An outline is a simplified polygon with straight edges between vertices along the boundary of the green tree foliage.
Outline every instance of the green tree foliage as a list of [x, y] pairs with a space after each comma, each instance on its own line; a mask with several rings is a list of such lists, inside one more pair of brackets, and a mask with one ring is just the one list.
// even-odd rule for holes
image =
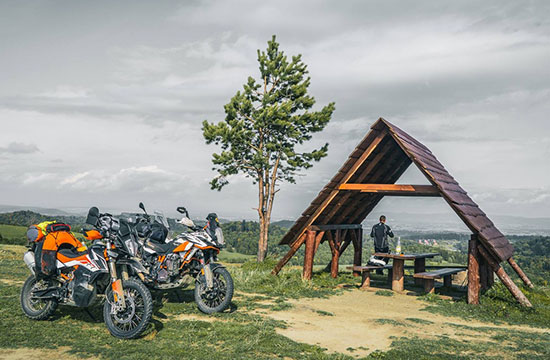
[[231, 175], [242, 174], [250, 178], [258, 187], [258, 213], [260, 225], [258, 248], [258, 261], [263, 261], [267, 252], [269, 227], [274, 199], [278, 189], [278, 183], [283, 181], [294, 183], [296, 176], [301, 170], [311, 168], [313, 161], [318, 161], [327, 155], [328, 144], [309, 151], [303, 151], [303, 144], [311, 139], [313, 133], [322, 131], [330, 120], [335, 107], [331, 102], [319, 111], [312, 111], [315, 101], [314, 97], [307, 94], [310, 83], [307, 67], [303, 62], [300, 54], [289, 59], [280, 48], [274, 35], [265, 51], [258, 50], [259, 80], [250, 76], [242, 91], [238, 91], [224, 108], [226, 116], [224, 121], [214, 124], [204, 120], [203, 125], [203, 135], [207, 143], [221, 145], [222, 152], [213, 154], [214, 169], [219, 173], [211, 182], [212, 189], [221, 190], [228, 182]]
[[[550, 284], [550, 237], [536, 236], [509, 236], [514, 246], [515, 251], [514, 258], [533, 282], [539, 284], [547, 286]], [[514, 273], [509, 271], [508, 273]]]

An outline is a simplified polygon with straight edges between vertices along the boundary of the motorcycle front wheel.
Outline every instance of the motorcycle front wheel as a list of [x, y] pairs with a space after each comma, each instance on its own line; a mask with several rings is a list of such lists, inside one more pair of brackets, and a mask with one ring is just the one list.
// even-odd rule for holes
[[233, 296], [234, 288], [233, 280], [229, 272], [222, 266], [216, 264], [212, 264], [213, 280], [213, 287], [209, 290], [206, 283], [205, 276], [201, 274], [197, 275], [194, 293], [195, 300], [200, 311], [207, 314], [223, 311], [229, 307]]
[[55, 312], [58, 304], [55, 299], [33, 299], [32, 294], [33, 290], [42, 290], [52, 286], [52, 281], [42, 280], [38, 281], [34, 275], [30, 275], [25, 282], [21, 291], [20, 300], [21, 306], [23, 311], [28, 318], [35, 320], [45, 320]]
[[149, 290], [139, 281], [131, 279], [123, 281], [123, 286], [126, 306], [122, 309], [116, 309], [112, 290], [110, 286], [106, 293], [106, 300], [104, 304], [103, 312], [105, 324], [112, 335], [121, 339], [131, 339], [139, 337], [146, 329], [151, 320], [153, 308], [153, 301]]

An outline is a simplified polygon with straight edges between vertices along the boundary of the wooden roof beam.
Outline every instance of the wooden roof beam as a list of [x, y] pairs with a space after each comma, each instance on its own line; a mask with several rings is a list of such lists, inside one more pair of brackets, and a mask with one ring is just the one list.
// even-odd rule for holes
[[307, 228], [308, 230], [317, 231], [337, 230], [340, 229], [342, 230], [347, 229], [361, 229], [363, 225], [359, 224], [336, 224], [324, 225], [320, 224], [322, 225], [312, 225]]
[[348, 190], [382, 194], [388, 196], [429, 196], [436, 197], [441, 196], [438, 187], [431, 185], [414, 185], [392, 184], [357, 184], [347, 183], [339, 185], [339, 190]]

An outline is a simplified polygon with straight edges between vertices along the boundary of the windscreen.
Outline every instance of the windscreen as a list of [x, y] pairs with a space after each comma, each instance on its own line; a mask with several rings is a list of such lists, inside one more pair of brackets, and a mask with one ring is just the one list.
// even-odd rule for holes
[[159, 223], [165, 226], [168, 231], [170, 228], [167, 219], [163, 213], [159, 211], [155, 211], [154, 214], [154, 220]]

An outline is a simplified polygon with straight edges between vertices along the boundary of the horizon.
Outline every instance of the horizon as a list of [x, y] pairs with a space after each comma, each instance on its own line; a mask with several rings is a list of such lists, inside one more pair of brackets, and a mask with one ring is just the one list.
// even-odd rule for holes
[[[396, 231], [402, 231], [412, 233], [424, 233], [428, 234], [439, 233], [448, 233], [467, 234], [471, 232], [461, 220], [456, 216], [449, 218], [446, 214], [406, 213], [386, 213], [388, 224]], [[521, 235], [550, 236], [550, 218], [541, 218], [517, 217], [506, 215], [494, 215], [492, 219], [497, 227], [506, 235]], [[0, 214], [11, 213], [21, 211], [31, 211], [42, 215], [51, 216], [76, 216], [85, 217], [87, 212], [69, 211], [65, 211], [61, 209], [48, 209], [37, 207], [30, 207], [12, 206], [0, 204]], [[378, 214], [372, 213], [361, 222], [366, 230], [372, 225], [376, 224], [378, 220]], [[247, 221], [248, 222], [258, 222], [258, 219], [252, 218], [226, 218], [219, 215], [220, 221], [233, 222]], [[273, 219], [270, 223], [287, 228], [287, 226], [279, 224], [285, 222], [294, 223], [296, 219]], [[135, 213], [140, 211], [122, 210], [113, 211], [110, 209], [105, 210], [117, 216], [126, 213]], [[162, 212], [168, 217], [177, 220], [180, 216], [167, 212]], [[191, 216], [196, 222], [205, 220], [200, 216]], [[151, 211], [159, 211], [159, 209], [148, 209]]]

